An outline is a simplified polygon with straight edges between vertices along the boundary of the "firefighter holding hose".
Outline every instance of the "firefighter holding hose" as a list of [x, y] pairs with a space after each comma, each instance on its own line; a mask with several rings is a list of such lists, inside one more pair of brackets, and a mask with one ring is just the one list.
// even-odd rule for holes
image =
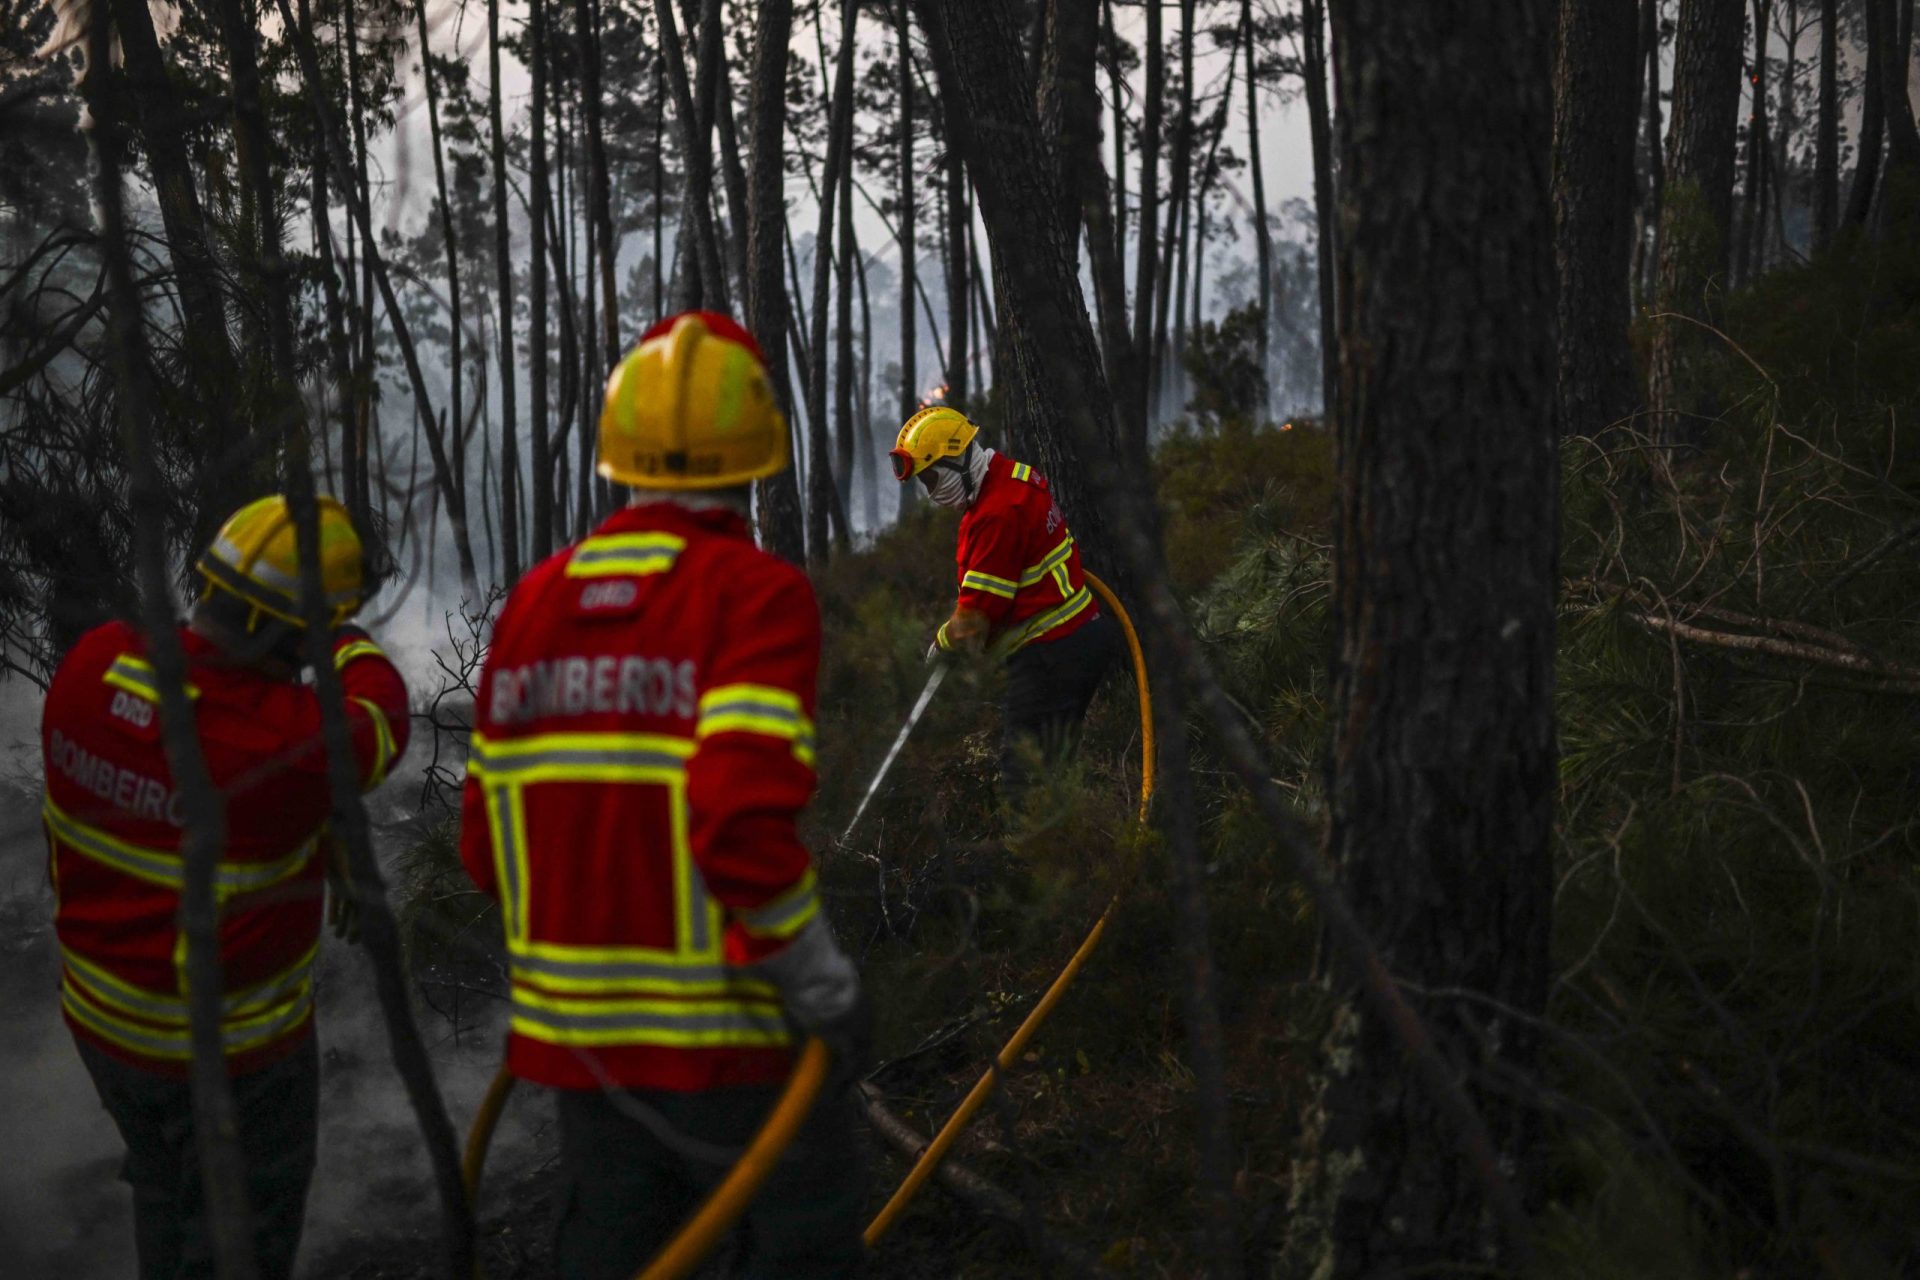
[[1099, 683], [1118, 656], [1121, 639], [1088, 588], [1077, 546], [1044, 475], [978, 442], [976, 426], [955, 408], [934, 406], [921, 409], [902, 426], [889, 459], [899, 482], [918, 481], [934, 503], [963, 511], [957, 541], [958, 596], [952, 615], [937, 631], [927, 657], [988, 653], [1005, 657], [1008, 667], [1001, 752], [1002, 802], [1017, 809], [1030, 782], [1028, 761], [1036, 752], [1046, 768], [1054, 768], [1070, 754]]
[[[323, 915], [329, 785], [317, 694], [302, 680], [305, 623], [298, 603], [300, 566], [288, 503], [278, 496], [259, 499], [229, 518], [196, 566], [206, 588], [180, 632], [199, 745], [225, 806], [226, 838], [214, 876], [223, 992], [220, 1029], [234, 1097], [259, 1274], [267, 1280], [290, 1276], [315, 1157], [318, 1078], [311, 971]], [[43, 807], [62, 961], [61, 1005], [87, 1071], [127, 1147], [120, 1177], [132, 1187], [140, 1274], [144, 1280], [183, 1280], [215, 1273], [187, 1080], [192, 1060], [182, 938], [177, 921], [183, 882], [183, 811], [163, 746], [157, 679], [140, 632], [118, 620], [86, 632], [62, 662], [48, 691], [41, 728], [47, 790]], [[321, 577], [334, 628], [332, 654], [345, 694], [354, 755], [363, 787], [377, 785], [406, 744], [410, 721], [403, 679], [366, 633], [347, 625], [364, 595], [362, 548], [345, 509], [326, 497], [319, 500]]]
[[[632, 490], [631, 501], [579, 543], [533, 568], [504, 602], [481, 677], [463, 801], [462, 859], [476, 884], [500, 900], [512, 979], [508, 1069], [557, 1098], [563, 1182], [556, 1253], [560, 1274], [574, 1280], [631, 1276], [695, 1209], [758, 1128], [794, 1065], [797, 1036], [820, 1036], [849, 1080], [867, 1055], [870, 1020], [857, 972], [830, 933], [795, 819], [814, 789], [814, 705], [821, 630], [812, 590], [802, 571], [755, 548], [747, 521], [752, 482], [788, 466], [788, 436], [754, 339], [726, 316], [693, 311], [656, 324], [612, 374], [599, 427], [599, 474]], [[866, 1189], [845, 1088], [823, 1097], [745, 1214], [745, 1276], [846, 1277], [861, 1267], [860, 1218]]]

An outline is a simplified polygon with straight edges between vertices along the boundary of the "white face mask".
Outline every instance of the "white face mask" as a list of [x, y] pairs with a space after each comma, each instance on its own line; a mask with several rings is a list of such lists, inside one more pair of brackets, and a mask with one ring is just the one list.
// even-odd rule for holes
[[929, 471], [931, 482], [927, 489], [928, 494], [933, 503], [952, 508], [966, 506], [969, 496], [965, 473], [942, 465]]

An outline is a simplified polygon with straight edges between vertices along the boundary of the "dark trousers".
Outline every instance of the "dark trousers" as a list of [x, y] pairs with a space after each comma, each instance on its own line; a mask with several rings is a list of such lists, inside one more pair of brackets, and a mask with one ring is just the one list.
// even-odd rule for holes
[[[128, 1147], [121, 1174], [133, 1191], [136, 1241], [141, 1280], [196, 1280], [215, 1276], [188, 1081], [154, 1074], [116, 1059], [79, 1040], [78, 1049], [103, 1104]], [[277, 1063], [231, 1080], [260, 1280], [284, 1280], [292, 1274], [315, 1157], [318, 1082], [317, 1045], [311, 1035], [300, 1049]]]
[[1036, 756], [1048, 769], [1070, 758], [1076, 748], [1082, 724], [1098, 687], [1118, 656], [1122, 642], [1118, 625], [1104, 613], [1060, 640], [1029, 644], [1009, 658], [1001, 752], [1002, 802], [1017, 811], [1032, 780], [1031, 769]]
[[[771, 1109], [780, 1088], [743, 1086], [696, 1092], [555, 1090], [560, 1134], [562, 1186], [556, 1248], [557, 1269], [563, 1280], [627, 1280], [665, 1245], [728, 1171], [731, 1162], [671, 1146], [655, 1129], [735, 1152], [746, 1147]], [[847, 1096], [823, 1096], [746, 1211], [739, 1226], [743, 1238], [732, 1275], [747, 1280], [833, 1280], [860, 1275], [864, 1267], [863, 1224], [866, 1178]]]

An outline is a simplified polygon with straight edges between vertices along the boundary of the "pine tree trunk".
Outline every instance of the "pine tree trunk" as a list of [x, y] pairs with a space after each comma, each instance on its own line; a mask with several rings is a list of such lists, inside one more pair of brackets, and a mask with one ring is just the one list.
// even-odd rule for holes
[[860, 298], [860, 326], [861, 340], [857, 374], [855, 463], [862, 489], [864, 511], [870, 533], [880, 528], [879, 468], [880, 443], [875, 437], [872, 398], [872, 349], [871, 308], [865, 255], [855, 255]]
[[841, 167], [849, 163], [852, 125], [853, 58], [856, 39], [858, 0], [842, 0], [839, 50], [835, 60], [834, 87], [830, 109], [828, 153], [819, 193], [819, 213], [814, 250], [809, 351], [811, 366], [807, 403], [809, 436], [808, 553], [810, 560], [823, 563], [827, 555], [836, 494], [826, 401], [827, 387], [828, 294], [833, 258], [835, 204], [841, 184]]
[[[661, 36], [661, 51], [676, 104], [685, 183], [682, 226], [691, 232], [698, 286], [697, 296], [684, 287], [692, 272], [683, 277], [683, 291], [673, 302], [677, 311], [704, 304], [723, 311], [728, 309], [725, 273], [721, 265], [713, 217], [712, 188], [713, 167], [710, 130], [702, 127], [704, 112], [690, 85], [671, 0], [654, 0]], [[713, 78], [717, 73], [719, 30], [718, 0], [706, 0], [698, 42], [700, 64], [696, 72], [702, 88], [701, 99], [709, 98]]]
[[[602, 64], [597, 6], [593, 0], [575, 0], [576, 50], [580, 67], [583, 127], [588, 174], [588, 215], [593, 229], [598, 266], [601, 307], [602, 375], [609, 374], [621, 356], [615, 272], [615, 250], [611, 210], [610, 180], [604, 132], [601, 82]], [[599, 386], [599, 379], [591, 379], [588, 385]]]
[[[1546, 166], [1552, 122], [1550, 9], [1524, 0], [1349, 0], [1335, 7], [1343, 246], [1353, 290], [1342, 300], [1333, 604], [1335, 650], [1327, 852], [1356, 915], [1481, 1112], [1524, 1194], [1541, 1187], [1534, 1103], [1490, 1082], [1527, 1076], [1540, 1048], [1525, 1019], [1543, 1013], [1549, 976], [1552, 804], [1557, 777], [1553, 711], [1558, 468], [1554, 400], [1552, 220]], [[1292, 1210], [1298, 1264], [1325, 1279], [1426, 1274], [1528, 1274], [1525, 1257], [1507, 1255], [1437, 1095], [1411, 1078], [1403, 1045], [1345, 964], [1329, 976], [1337, 1004]], [[1519, 1013], [1494, 1020], [1480, 1002], [1416, 996], [1421, 989], [1470, 990]], [[1454, 430], [1460, 405], [1473, 405], [1473, 430]]]
[[[835, 533], [837, 545], [844, 549], [851, 540], [852, 478], [854, 452], [854, 357], [853, 324], [854, 261], [858, 251], [852, 214], [852, 160], [850, 147], [848, 161], [844, 166], [837, 213], [839, 218], [836, 317], [833, 467], [836, 495], [843, 514]], [[910, 296], [906, 314], [912, 313]]]
[[262, 467], [269, 446], [253, 437], [232, 411], [232, 396], [241, 382], [219, 283], [223, 275], [215, 260], [188, 153], [187, 122], [169, 76], [145, 0], [111, 0], [111, 19], [119, 35], [133, 108], [131, 124], [138, 131], [147, 160], [183, 317], [182, 346], [197, 405], [205, 415], [205, 435], [196, 442], [196, 517], [192, 533], [196, 545], [209, 540], [216, 525], [248, 498], [265, 477]]
[[1886, 141], [1886, 153], [1878, 197], [1877, 234], [1893, 243], [1912, 244], [1920, 237], [1920, 127], [1916, 126], [1909, 88], [1912, 59], [1913, 0], [1868, 0], [1869, 15], [1875, 22], [1884, 51], [1880, 61]]
[[1131, 413], [1122, 418], [1130, 429], [1124, 455], [1136, 466], [1145, 467], [1149, 456], [1151, 369], [1155, 354], [1155, 326], [1156, 272], [1159, 250], [1160, 179], [1159, 166], [1165, 107], [1165, 55], [1161, 4], [1146, 5], [1146, 99], [1141, 127], [1140, 200], [1134, 292], [1134, 374], [1130, 384], [1116, 389], [1116, 393], [1129, 395], [1133, 402]]
[[531, 88], [530, 121], [530, 308], [531, 484], [532, 490], [530, 562], [543, 561], [554, 549], [555, 464], [549, 418], [547, 220], [550, 198], [545, 135], [547, 72], [545, 0], [528, 0]]
[[[749, 131], [752, 145], [752, 166], [747, 207], [749, 274], [746, 295], [746, 323], [762, 347], [778, 401], [786, 415], [791, 440], [795, 407], [787, 359], [788, 297], [782, 271], [783, 243], [786, 227], [784, 196], [784, 139], [786, 127], [786, 78], [792, 22], [792, 0], [760, 0], [752, 63]], [[761, 542], [770, 551], [796, 564], [805, 561], [805, 532], [796, 474], [791, 467], [757, 484]]]
[[744, 161], [744, 152], [738, 132], [730, 62], [723, 54], [720, 59], [715, 88], [717, 103], [716, 121], [719, 129], [721, 168], [728, 209], [728, 223], [725, 245], [728, 270], [732, 286], [727, 296], [744, 300], [747, 287], [749, 182]]
[[1643, 296], [1651, 294], [1652, 272], [1657, 262], [1659, 229], [1666, 182], [1660, 89], [1660, 0], [1643, 0], [1640, 36], [1645, 78], [1644, 149], [1648, 163], [1642, 226], [1635, 240], [1633, 282]]
[[1331, 419], [1336, 406], [1338, 379], [1338, 320], [1337, 266], [1340, 248], [1335, 213], [1336, 189], [1334, 180], [1332, 123], [1329, 103], [1325, 0], [1302, 0], [1302, 57], [1313, 160], [1317, 274], [1323, 418]]
[[1259, 318], [1258, 358], [1266, 410], [1271, 408], [1271, 366], [1269, 349], [1272, 318], [1272, 237], [1268, 219], [1260, 141], [1261, 129], [1258, 114], [1257, 83], [1258, 70], [1255, 33], [1250, 0], [1242, 0], [1241, 25], [1246, 74], [1246, 121], [1249, 155], [1250, 180], [1253, 194], [1257, 282], [1255, 292]]
[[1818, 103], [1817, 111], [1813, 205], [1813, 239], [1815, 251], [1823, 250], [1830, 245], [1837, 227], [1839, 204], [1839, 191], [1838, 23], [1837, 0], [1821, 0]]
[[1676, 44], [1672, 124], [1670, 130], [1668, 187], [1663, 200], [1648, 396], [1657, 440], [1669, 444], [1699, 439], [1697, 423], [1713, 415], [1692, 366], [1706, 343], [1700, 328], [1681, 316], [1712, 322], [1724, 297], [1731, 244], [1734, 161], [1744, 24], [1743, 0], [1681, 0]]
[[500, 461], [501, 537], [505, 578], [503, 585], [510, 586], [519, 580], [521, 566], [519, 528], [517, 413], [517, 355], [514, 341], [513, 276], [504, 129], [502, 124], [499, 19], [500, 0], [488, 0], [489, 93], [488, 105], [493, 183], [494, 242], [498, 310], [499, 374], [501, 400]]
[[1877, 16], [1879, 0], [1862, 0], [1866, 26], [1866, 63], [1855, 170], [1840, 226], [1858, 233], [1866, 228], [1876, 192], [1882, 161], [1886, 129], [1886, 79], [1881, 66], [1885, 43]]
[[1767, 112], [1767, 32], [1771, 0], [1753, 0], [1754, 56], [1748, 76], [1751, 109], [1746, 122], [1747, 131], [1744, 172], [1732, 279], [1737, 286], [1747, 284], [1760, 266], [1755, 257], [1755, 242], [1761, 230], [1762, 200], [1767, 179], [1768, 147]]
[[[957, 134], [956, 115], [961, 108], [956, 97], [940, 98], [942, 139], [945, 150], [946, 281], [949, 324], [949, 351], [947, 359], [948, 403], [965, 410], [970, 403], [971, 297], [969, 237], [969, 207], [965, 167], [955, 140]], [[918, 408], [918, 397], [908, 388], [900, 408], [908, 416]], [[909, 493], [902, 497], [903, 504], [910, 505], [914, 497]], [[898, 0], [904, 12], [909, 0]]]
[[917, 215], [914, 178], [915, 122], [914, 104], [915, 94], [907, 0], [899, 0], [894, 12], [899, 113], [897, 176], [899, 209], [898, 246], [900, 258], [900, 413], [903, 422], [915, 412], [919, 401], [917, 363], [917, 333], [914, 295], [917, 283]]
[[1558, 429], [1565, 435], [1594, 436], [1630, 415], [1635, 400], [1629, 334], [1629, 244], [1637, 114], [1635, 67], [1640, 57], [1635, 0], [1560, 0], [1555, 85], [1552, 185], [1558, 289]]

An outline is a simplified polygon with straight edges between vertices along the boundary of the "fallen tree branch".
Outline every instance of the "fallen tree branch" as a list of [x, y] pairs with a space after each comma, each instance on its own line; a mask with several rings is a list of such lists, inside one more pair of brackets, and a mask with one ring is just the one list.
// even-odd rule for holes
[[[1092, 1253], [1047, 1231], [1034, 1212], [1017, 1197], [950, 1157], [940, 1165], [934, 1176], [956, 1199], [974, 1210], [1017, 1227], [1035, 1250], [1081, 1275], [1102, 1276], [1111, 1274]], [[865, 1112], [875, 1131], [910, 1162], [916, 1161], [930, 1141], [889, 1108], [879, 1090], [870, 1085], [862, 1085], [858, 1093]]]
[[1628, 619], [1646, 630], [1664, 633], [1686, 642], [1740, 652], [1757, 653], [1779, 658], [1809, 662], [1869, 677], [1884, 682], [1883, 687], [1891, 691], [1920, 693], [1920, 668], [1874, 661], [1851, 652], [1845, 652], [1823, 645], [1771, 636], [1738, 634], [1711, 630], [1629, 608], [1624, 614]]

